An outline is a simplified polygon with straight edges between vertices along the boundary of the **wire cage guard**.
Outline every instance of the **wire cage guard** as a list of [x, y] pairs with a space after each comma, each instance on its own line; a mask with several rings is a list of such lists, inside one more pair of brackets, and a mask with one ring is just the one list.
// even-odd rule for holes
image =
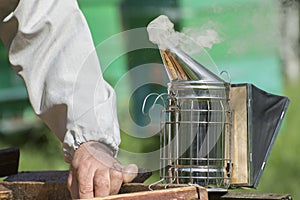
[[229, 90], [229, 84], [222, 82], [184, 81], [173, 81], [168, 84], [168, 104], [162, 112], [161, 123], [160, 146], [160, 176], [168, 183], [177, 183], [175, 184], [185, 183], [198, 184], [205, 187], [222, 188], [226, 188], [230, 185], [231, 169], [231, 113], [228, 96]]

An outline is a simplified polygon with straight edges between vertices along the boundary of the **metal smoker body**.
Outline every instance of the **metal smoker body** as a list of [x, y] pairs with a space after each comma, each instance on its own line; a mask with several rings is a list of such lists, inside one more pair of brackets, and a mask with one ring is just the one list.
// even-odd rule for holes
[[222, 187], [228, 187], [230, 182], [231, 166], [230, 144], [224, 144], [230, 140], [231, 118], [228, 95], [230, 85], [223, 82], [201, 81], [173, 81], [168, 84], [168, 107], [163, 111], [161, 139], [161, 169], [160, 173], [161, 177], [169, 183], [189, 183], [198, 184], [203, 186]]

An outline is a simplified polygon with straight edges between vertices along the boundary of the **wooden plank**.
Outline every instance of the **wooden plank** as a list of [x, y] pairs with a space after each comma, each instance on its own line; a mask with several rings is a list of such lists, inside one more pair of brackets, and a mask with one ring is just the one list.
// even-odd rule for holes
[[25, 199], [29, 200], [42, 199], [55, 199], [60, 200], [67, 199], [71, 199], [71, 197], [67, 187], [67, 183], [68, 171], [37, 171], [33, 172], [21, 172], [15, 175], [10, 176], [1, 183], [1, 184], [13, 191], [13, 197], [16, 199]]
[[0, 182], [0, 184], [4, 185], [7, 188], [11, 190], [13, 195], [13, 199], [22, 199], [31, 200], [44, 199], [63, 200], [67, 200], [71, 199], [70, 193], [69, 192], [67, 188], [67, 183], [63, 183], [47, 182], [49, 183], [41, 182], [7, 182], [3, 181], [5, 182]]
[[[154, 191], [149, 191], [149, 185], [129, 183], [130, 184], [124, 184], [121, 189], [122, 194], [101, 198], [93, 198], [96, 200], [102, 199], [105, 200], [116, 200], [123, 199], [125, 200], [130, 199], [134, 200], [136, 199], [140, 200], [157, 199], [162, 200], [166, 199], [170, 200], [177, 199], [177, 200], [184, 199], [197, 199], [200, 197], [201, 200], [240, 200], [242, 199], [247, 200], [251, 199], [256, 200], [292, 200], [291, 196], [287, 194], [273, 194], [241, 192], [207, 192], [205, 188], [192, 186], [175, 185], [166, 185], [162, 184], [151, 187]], [[42, 199], [65, 200], [71, 199], [66, 183], [46, 182], [7, 182], [3, 181], [5, 182], [0, 182], [0, 186], [1, 185], [7, 188], [4, 193], [8, 198], [0, 198], [1, 199], [24, 199], [31, 200]], [[13, 198], [11, 198], [11, 193], [12, 191]]]
[[249, 182], [248, 149], [248, 141], [247, 118], [247, 95], [246, 86], [232, 87], [230, 89], [230, 104], [232, 111], [232, 121], [233, 125], [232, 130], [232, 138], [231, 142], [232, 148], [232, 170], [231, 185], [247, 186]]
[[23, 182], [21, 181], [30, 182], [49, 182], [62, 183], [66, 183], [68, 178], [68, 174], [69, 172], [65, 170], [59, 171], [54, 170], [52, 171], [31, 171], [19, 172], [18, 174], [12, 175], [6, 178], [5, 181], [8, 182]]
[[209, 195], [209, 200], [292, 200], [292, 197], [288, 194], [261, 193], [249, 192], [225, 192], [211, 191], [207, 194]]
[[8, 149], [0, 150], [0, 177], [8, 176], [14, 174], [15, 174], [18, 172], [19, 158], [20, 153], [18, 148], [10, 148]]
[[120, 194], [136, 192], [147, 191], [149, 191], [151, 187], [152, 190], [160, 190], [168, 188], [173, 188], [186, 187], [189, 185], [185, 184], [167, 184], [169, 185], [163, 184], [156, 184], [152, 186], [146, 184], [136, 183], [129, 183], [127, 184], [123, 184], [119, 192]]
[[12, 191], [0, 184], [0, 199], [3, 200], [12, 200], [13, 198], [13, 196]]
[[[275, 200], [280, 199], [287, 200], [291, 199], [290, 195], [280, 194], [249, 193], [235, 192], [229, 192], [223, 191], [219, 192], [213, 191], [208, 192], [205, 188], [195, 185], [191, 186], [184, 184], [156, 184], [150, 187], [154, 191], [149, 191], [149, 185], [140, 183], [128, 183], [121, 186], [120, 194], [103, 198], [95, 198], [95, 200], [102, 199], [112, 200], [117, 199], [133, 199], [131, 200], [140, 199], [161, 199], [178, 199], [176, 200], [185, 199], [197, 199], [200, 197], [201, 200], [220, 200], [259, 199], [266, 199]], [[0, 186], [7, 188], [1, 193], [7, 195], [8, 199], [25, 199], [29, 200], [42, 199], [67, 199], [65, 200], [71, 199], [70, 194], [67, 188], [67, 171], [45, 171], [41, 172], [26, 172], [7, 178], [12, 182], [6, 181], [0, 182]], [[13, 198], [10, 198], [11, 193]], [[35, 181], [28, 181], [33, 180]]]
[[[19, 174], [11, 176], [1, 183], [12, 191], [15, 198], [24, 198], [29, 200], [34, 199], [70, 199], [70, 195], [67, 187], [67, 183], [68, 171], [37, 171], [35, 172], [20, 172]], [[130, 184], [125, 184], [120, 188], [120, 193], [131, 193], [135, 195], [135, 192], [149, 192], [149, 185], [144, 184], [140, 183], [128, 183]], [[156, 190], [165, 190], [165, 188], [183, 188], [189, 186], [185, 184], [178, 185], [172, 184], [173, 185], [158, 184], [152, 186], [151, 189]], [[198, 188], [194, 187], [194, 191], [200, 191], [201, 196], [205, 199], [205, 194], [207, 197], [207, 193], [206, 189], [199, 186]], [[143, 169], [138, 172], [144, 173]], [[181, 192], [178, 193], [181, 195]], [[147, 176], [150, 174], [146, 174]]]
[[116, 195], [115, 195], [103, 198], [93, 198], [96, 200], [150, 200], [148, 199], [155, 200], [175, 200], [173, 199], [180, 200], [194, 200], [199, 199], [204, 200], [208, 200], [207, 191], [205, 197], [204, 195], [200, 197], [198, 194], [197, 188], [193, 186], [187, 186], [189, 187], [174, 188], [158, 190], [139, 192]]
[[[131, 183], [122, 185], [119, 195], [115, 195], [103, 198], [94, 198], [97, 199], [161, 199], [198, 199], [199, 196], [203, 200], [208, 200], [208, 194], [205, 188], [199, 186], [199, 187], [183, 185], [167, 185], [163, 184], [155, 185], [150, 188], [154, 190], [152, 191], [149, 190], [149, 185], [138, 183]], [[27, 181], [11, 182], [4, 182], [6, 181], [0, 183], [12, 191], [13, 197], [16, 199], [22, 198], [30, 200], [39, 199], [55, 199], [59, 200], [66, 199], [71, 199], [67, 186], [65, 182], [31, 182]]]
[[221, 200], [258, 200], [292, 200], [292, 197], [288, 194], [280, 194], [258, 193], [240, 192], [228, 192], [228, 193], [222, 196], [221, 195]]
[[[156, 184], [152, 186], [146, 185], [147, 184], [135, 183], [131, 183], [127, 184], [123, 184], [119, 192], [119, 194], [130, 193], [134, 193], [144, 191], [149, 191], [151, 187], [152, 190], [162, 190], [176, 188], [181, 188], [190, 187], [190, 185], [184, 184]], [[195, 184], [192, 186], [195, 187], [197, 191], [201, 198], [199, 199], [208, 199], [208, 193], [206, 189], [205, 188]]]

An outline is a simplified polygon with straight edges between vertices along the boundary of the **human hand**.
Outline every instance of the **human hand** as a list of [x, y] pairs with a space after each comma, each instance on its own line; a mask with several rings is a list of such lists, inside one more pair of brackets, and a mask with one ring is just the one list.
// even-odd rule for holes
[[79, 147], [75, 152], [70, 168], [68, 180], [68, 187], [72, 197], [77, 199], [79, 198], [83, 199], [86, 198], [101, 197], [116, 194], [118, 193], [122, 183], [127, 183], [133, 180], [136, 176], [138, 172], [137, 166], [133, 164], [125, 167], [120, 164], [113, 156], [112, 152], [103, 144], [96, 142], [86, 142]]

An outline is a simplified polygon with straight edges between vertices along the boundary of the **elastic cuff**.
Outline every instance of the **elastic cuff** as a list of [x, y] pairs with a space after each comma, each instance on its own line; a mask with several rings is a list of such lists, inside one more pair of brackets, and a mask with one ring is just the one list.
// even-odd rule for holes
[[81, 128], [76, 127], [76, 129], [70, 130], [68, 130], [65, 136], [63, 144], [63, 148], [64, 158], [65, 162], [70, 163], [71, 163], [73, 157], [75, 152], [79, 147], [82, 144], [88, 142], [97, 142], [101, 144], [104, 150], [111, 152], [112, 157], [113, 155], [115, 158], [118, 152], [118, 145], [113, 138], [113, 136], [109, 135], [104, 135], [95, 131], [85, 130]]
[[86, 145], [84, 144], [92, 146], [96, 148], [102, 152], [103, 152], [111, 156], [112, 157], [114, 157], [114, 150], [113, 152], [112, 148], [105, 144], [101, 142], [93, 141], [90, 141], [86, 142], [80, 145], [80, 146], [82, 145]]

